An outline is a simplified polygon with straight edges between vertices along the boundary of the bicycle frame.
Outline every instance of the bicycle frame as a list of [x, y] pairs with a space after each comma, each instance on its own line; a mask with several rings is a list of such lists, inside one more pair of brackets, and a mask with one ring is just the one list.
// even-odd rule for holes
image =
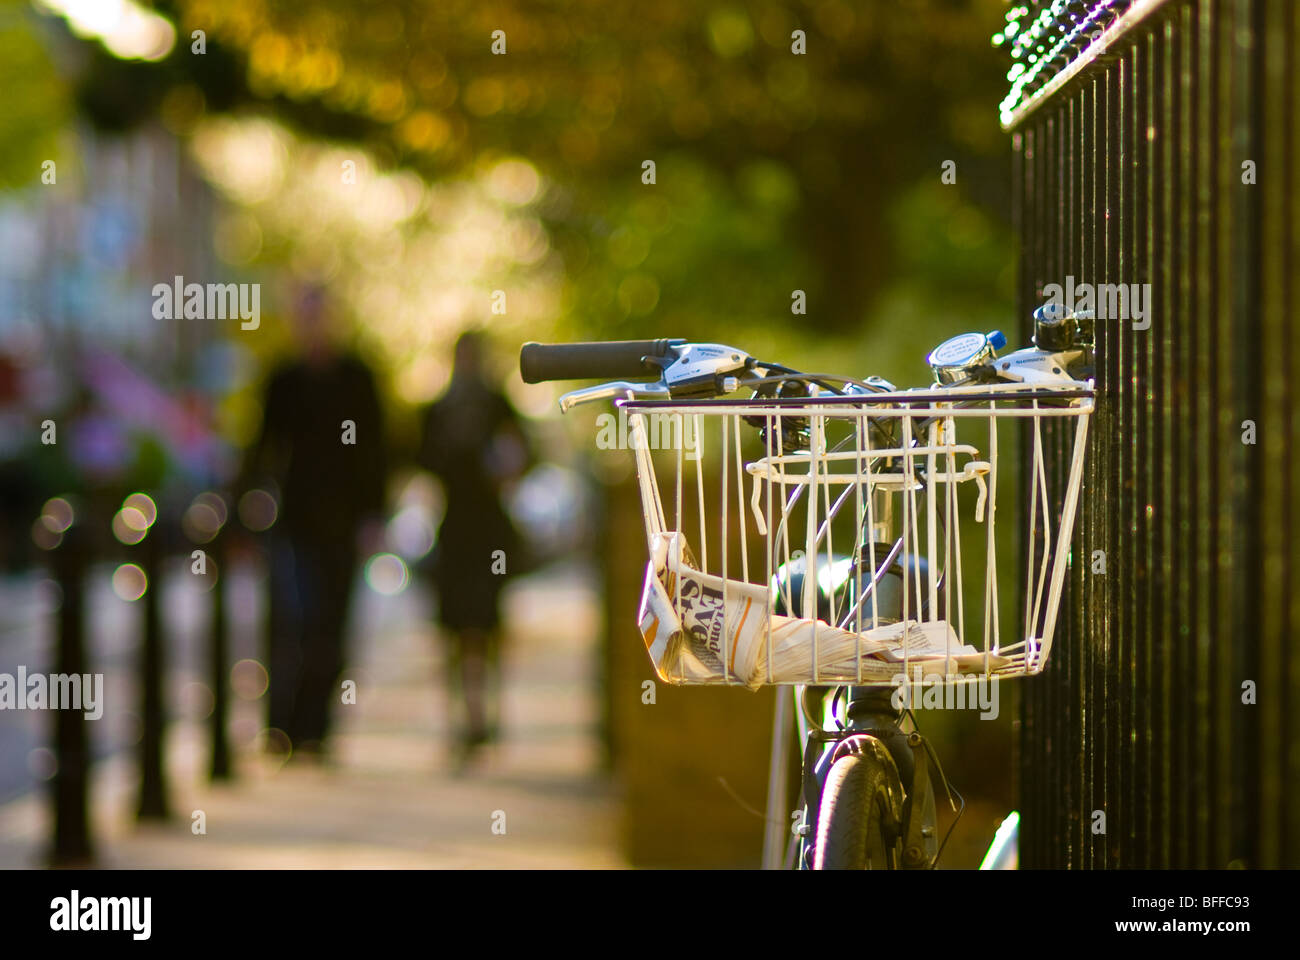
[[[792, 866], [797, 869], [811, 869], [820, 800], [830, 768], [845, 749], [863, 737], [880, 741], [894, 761], [899, 779], [897, 786], [904, 798], [902, 821], [889, 825], [903, 841], [902, 866], [907, 869], [927, 869], [934, 865], [938, 852], [933, 786], [929, 774], [928, 745], [918, 732], [904, 733], [901, 727], [903, 712], [894, 702], [894, 691], [888, 687], [857, 685], [818, 687], [799, 685], [792, 687], [800, 746], [802, 816], [791, 828], [794, 836], [778, 863], [779, 833], [770, 828], [765, 835], [763, 867]], [[783, 797], [788, 747], [789, 714], [779, 702], [774, 721], [774, 739], [769, 772], [769, 827], [781, 825], [788, 805]], [[868, 537], [888, 544], [895, 535], [892, 492], [878, 489], [869, 494], [875, 499], [870, 531], [859, 517], [858, 528], [864, 532], [855, 545], [855, 555], [861, 559]], [[884, 556], [868, 581], [872, 588], [893, 572], [897, 551]], [[882, 619], [902, 618], [902, 608], [877, 610]], [[815, 716], [808, 701], [811, 694], [821, 699], [822, 716]], [[835, 714], [843, 691], [844, 719]], [[858, 604], [868, 595], [859, 584]], [[861, 565], [855, 567], [861, 581]]]

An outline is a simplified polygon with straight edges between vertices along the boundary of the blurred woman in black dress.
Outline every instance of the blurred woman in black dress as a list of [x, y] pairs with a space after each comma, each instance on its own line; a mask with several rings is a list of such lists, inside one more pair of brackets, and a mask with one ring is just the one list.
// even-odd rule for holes
[[467, 331], [456, 342], [452, 380], [443, 395], [428, 408], [423, 421], [421, 463], [441, 480], [445, 496], [445, 512], [431, 569], [438, 600], [438, 618], [450, 641], [449, 676], [452, 687], [452, 710], [462, 715], [453, 722], [458, 731], [458, 762], [463, 765], [479, 747], [495, 738], [499, 708], [500, 595], [522, 546], [502, 500], [505, 486], [523, 474], [529, 463], [529, 451], [519, 417], [502, 393], [487, 380], [482, 334]]

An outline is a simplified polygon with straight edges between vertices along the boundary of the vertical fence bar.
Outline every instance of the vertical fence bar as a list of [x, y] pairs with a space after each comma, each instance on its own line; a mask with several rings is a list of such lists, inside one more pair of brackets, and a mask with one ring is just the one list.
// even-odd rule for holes
[[[1011, 134], [1012, 180], [1011, 209], [1013, 229], [1023, 240], [1027, 227], [1023, 185], [1029, 175], [1024, 154], [1024, 133], [1017, 131]], [[1022, 818], [1037, 814], [1031, 807], [1029, 786], [1032, 781], [1026, 779], [1022, 771], [1032, 761], [1027, 752], [1024, 736], [1013, 738], [1012, 776], [1013, 795], [1020, 798]], [[1015, 306], [1021, 334], [1020, 341], [1024, 341], [1024, 331], [1027, 327], [1031, 299], [1026, 292], [1026, 272], [1022, 265], [1017, 277], [1015, 299]], [[1022, 731], [1031, 728], [1036, 696], [1032, 689], [1023, 692], [1020, 703], [1020, 722]], [[1020, 832], [1018, 855], [1022, 863], [1033, 863], [1033, 836]], [[1028, 537], [1023, 525], [1023, 518], [1017, 512], [1019, 553], [1020, 564], [1026, 562], [1023, 553]]]
[[1152, 645], [1159, 672], [1156, 748], [1159, 761], [1159, 802], [1155, 810], [1160, 845], [1150, 866], [1173, 864], [1175, 795], [1174, 786], [1175, 752], [1182, 739], [1173, 737], [1173, 703], [1182, 701], [1174, 682], [1175, 660], [1165, 652], [1170, 642], [1178, 643], [1180, 628], [1181, 594], [1186, 588], [1183, 571], [1184, 557], [1179, 549], [1181, 533], [1179, 497], [1186, 481], [1180, 458], [1184, 433], [1175, 427], [1180, 422], [1181, 396], [1177, 346], [1181, 337], [1182, 316], [1177, 309], [1181, 233], [1177, 217], [1178, 180], [1181, 158], [1176, 92], [1179, 80], [1177, 50], [1178, 33], [1173, 19], [1161, 23], [1161, 49], [1153, 79], [1153, 91], [1159, 102], [1159, 200], [1161, 224], [1159, 305], [1154, 322], [1159, 322], [1161, 382], [1159, 418], [1163, 444], [1160, 484], [1162, 504], [1161, 538], [1154, 546], [1160, 559], [1160, 617]]
[[1198, 128], [1192, 146], [1195, 156], [1196, 221], [1194, 231], [1197, 241], [1194, 277], [1197, 292], [1192, 309], [1196, 322], [1193, 344], [1199, 427], [1194, 433], [1200, 443], [1197, 496], [1206, 521], [1198, 526], [1197, 556], [1202, 560], [1197, 576], [1198, 617], [1195, 637], [1194, 708], [1196, 749], [1193, 780], [1192, 866], [1205, 867], [1210, 863], [1212, 792], [1215, 786], [1214, 730], [1211, 670], [1216, 618], [1219, 612], [1219, 537], [1222, 524], [1220, 484], [1224, 454], [1219, 445], [1218, 417], [1221, 386], [1213, 348], [1214, 318], [1218, 310], [1217, 235], [1214, 229], [1218, 123], [1214, 108], [1218, 86], [1214, 46], [1215, 37], [1214, 2], [1201, 0], [1196, 27], [1194, 111]]
[[1300, 490], [1296, 486], [1295, 453], [1300, 444], [1295, 392], [1297, 341], [1294, 330], [1291, 288], [1300, 269], [1294, 237], [1296, 163], [1295, 139], [1300, 101], [1293, 84], [1285, 85], [1286, 77], [1294, 75], [1297, 52], [1296, 4], [1266, 4], [1262, 6], [1261, 50], [1257, 51], [1262, 73], [1255, 80], [1262, 100], [1258, 126], [1263, 142], [1256, 166], [1275, 174], [1258, 177], [1261, 261], [1261, 323], [1270, 348], [1262, 353], [1262, 501], [1281, 505], [1275, 516], [1261, 522], [1261, 553], [1281, 560], [1263, 565], [1260, 633], [1262, 642], [1258, 666], [1259, 701], [1260, 787], [1257, 806], [1261, 824], [1256, 848], [1260, 867], [1275, 868], [1298, 860], [1295, 819], [1285, 816], [1285, 800], [1290, 784], [1297, 782], [1296, 752], [1285, 747], [1297, 734], [1286, 732], [1293, 719], [1300, 682], [1287, 625], [1295, 621], [1297, 564], [1290, 537], [1296, 529]]
[[[56, 769], [51, 785], [53, 808], [53, 834], [49, 863], [55, 867], [85, 866], [92, 862], [95, 855], [88, 812], [89, 775], [91, 748], [84, 711], [76, 709], [52, 710]], [[57, 622], [56, 674], [84, 676], [88, 675], [85, 645], [85, 577], [87, 565], [87, 533], [80, 518], [63, 532], [62, 542], [54, 549], [52, 556], [55, 577], [61, 596]]]
[[[1172, 827], [1176, 847], [1172, 866], [1186, 868], [1195, 864], [1195, 846], [1193, 833], [1194, 765], [1197, 761], [1195, 718], [1196, 639], [1198, 614], [1196, 585], [1202, 582], [1204, 556], [1199, 551], [1200, 523], [1182, 522], [1177, 552], [1182, 560], [1179, 578], [1174, 585], [1179, 595], [1179, 640], [1181, 655], [1173, 657], [1177, 698], [1172, 725], [1185, 733], [1176, 741], [1173, 789], [1177, 792]], [[1187, 385], [1197, 382], [1195, 364], [1198, 334], [1195, 313], [1196, 298], [1194, 275], [1198, 244], [1196, 225], [1196, 142], [1198, 131], [1195, 114], [1197, 10], [1187, 3], [1179, 12], [1177, 116], [1180, 160], [1176, 201], [1179, 209], [1180, 257], [1174, 266], [1179, 287], [1177, 314], [1179, 318], [1178, 379]], [[1203, 481], [1197, 431], [1200, 392], [1185, 389], [1180, 396], [1179, 422], [1187, 426], [1180, 436], [1179, 474], [1181, 478], [1177, 508], [1180, 516], [1189, 520], [1200, 507], [1199, 490]]]
[[[1281, 233], [1284, 241], [1283, 269], [1280, 274], [1281, 309], [1273, 314], [1279, 321], [1269, 331], [1277, 336], [1289, 360], [1284, 379], [1283, 410], [1296, 410], [1300, 377], [1300, 337], [1287, 319], [1295, 316], [1300, 285], [1300, 246], [1296, 224], [1300, 222], [1300, 98], [1293, 80], [1300, 68], [1300, 14], [1295, 5], [1285, 5], [1283, 63], [1269, 78], [1269, 93], [1285, 101], [1282, 110], [1287, 122], [1280, 132], [1285, 138], [1280, 179], [1284, 181], [1282, 202], [1267, 207], [1271, 219], [1282, 219]], [[1289, 643], [1284, 646], [1286, 660], [1282, 716], [1288, 726], [1279, 725], [1279, 736], [1273, 747], [1278, 753], [1284, 783], [1300, 782], [1300, 754], [1289, 746], [1300, 741], [1300, 703], [1296, 702], [1300, 684], [1300, 653]], [[1300, 417], [1289, 417], [1289, 432], [1280, 443], [1287, 451], [1287, 481], [1282, 490], [1282, 503], [1288, 505], [1283, 543], [1293, 544], [1300, 533], [1300, 471], [1295, 464], [1300, 447]], [[1270, 554], [1270, 568], [1276, 561], [1286, 564], [1286, 621], [1292, 631], [1300, 621], [1300, 558], [1292, 548], [1280, 558]], [[1286, 815], [1295, 808], [1289, 807], [1281, 813], [1284, 861], [1288, 866], [1300, 862], [1300, 817]], [[1294, 792], [1282, 791], [1281, 804]]]
[[1141, 640], [1146, 673], [1144, 729], [1138, 735], [1146, 740], [1144, 811], [1146, 840], [1139, 866], [1148, 869], [1164, 864], [1167, 854], [1168, 795], [1165, 759], [1167, 725], [1163, 721], [1168, 694], [1163, 650], [1159, 645], [1168, 628], [1163, 600], [1170, 582], [1167, 562], [1170, 552], [1168, 496], [1173, 480], [1168, 461], [1170, 419], [1167, 400], [1170, 381], [1164, 360], [1171, 352], [1168, 272], [1161, 260], [1169, 241], [1165, 187], [1169, 172], [1169, 132], [1163, 107], [1167, 31], [1164, 24], [1157, 23], [1145, 38], [1147, 51], [1143, 98], [1146, 112], [1147, 145], [1143, 183], [1148, 219], [1142, 247], [1151, 288], [1150, 323], [1145, 342], [1147, 376], [1146, 429], [1148, 439], [1145, 456], [1149, 467], [1147, 501], [1154, 513], [1149, 518], [1145, 559], [1147, 578], [1141, 602], [1143, 622]]
[[[1037, 180], [1040, 190], [1037, 204], [1040, 266], [1035, 272], [1036, 299], [1042, 300], [1042, 290], [1049, 283], [1062, 283], [1059, 250], [1060, 153], [1056, 117], [1049, 113], [1041, 118], [1039, 127], [1041, 148], [1036, 159]], [[1045, 733], [1045, 755], [1040, 759], [1046, 785], [1043, 796], [1043, 809], [1050, 811], [1061, 803], [1061, 795], [1064, 722], [1059, 705], [1063, 691], [1061, 674], [1053, 670], [1043, 707], [1042, 729]], [[1046, 519], [1053, 490], [1044, 491], [1040, 508], [1045, 517], [1034, 547], [1042, 552], [1035, 562], [1035, 574], [1041, 573], [1041, 566], [1053, 545], [1046, 536], [1048, 529], [1056, 536], [1055, 523]], [[1041, 436], [1044, 447], [1033, 447], [1043, 458], [1045, 466], [1054, 461], [1054, 446], [1046, 446], [1053, 436], [1055, 424], [1049, 422], [1044, 432], [1041, 418], [1031, 418], [1028, 422], [1035, 436], [1034, 445]], [[1053, 858], [1059, 857], [1065, 841], [1064, 832], [1059, 826], [1051, 832], [1046, 852]], [[1043, 476], [1030, 476], [1036, 490], [1042, 490]], [[1035, 615], [1035, 630], [1039, 620]]]
[[[1231, 158], [1221, 166], [1232, 208], [1229, 274], [1232, 306], [1224, 336], [1235, 340], [1229, 355], [1234, 386], [1232, 404], [1237, 413], [1228, 424], [1249, 418], [1268, 433], [1283, 427], [1263, 404], [1261, 348], [1266, 339], [1262, 321], [1262, 264], [1260, 191], [1242, 182], [1242, 162], [1255, 152], [1263, 133], [1263, 59], [1258, 48], [1264, 40], [1262, 4], [1254, 0], [1234, 0], [1229, 28], [1221, 31], [1231, 45], [1227, 53], [1232, 69], [1227, 121], [1231, 127]], [[1224, 732], [1231, 740], [1230, 782], [1238, 787], [1226, 789], [1224, 811], [1233, 829], [1220, 864], [1256, 865], [1260, 858], [1253, 825], [1258, 819], [1260, 768], [1258, 709], [1241, 701], [1240, 688], [1243, 678], [1260, 682], [1264, 569], [1261, 560], [1259, 492], [1265, 488], [1260, 447], [1238, 444], [1233, 448], [1238, 454], [1230, 493], [1233, 502], [1232, 565], [1233, 623], [1251, 641], [1222, 645], [1226, 655], [1221, 662], [1224, 698], [1229, 719]]]
[[228, 583], [226, 536], [223, 527], [208, 546], [215, 581], [212, 587], [209, 647], [210, 653], [209, 676], [213, 699], [213, 708], [210, 723], [211, 750], [210, 778], [215, 781], [232, 779], [228, 731], [229, 676], [229, 623], [226, 610]]
[[[1087, 494], [1091, 484], [1085, 479], [1079, 505], [1081, 537], [1075, 542], [1079, 560], [1074, 564], [1073, 590], [1064, 599], [1070, 615], [1064, 640], [1066, 672], [1058, 696], [1059, 711], [1066, 714], [1071, 691], [1076, 690], [1086, 675], [1083, 656], [1084, 646], [1078, 639], [1084, 636], [1087, 611], [1086, 597], [1092, 575], [1091, 553], [1083, 546], [1092, 515], [1091, 497]], [[1069, 240], [1068, 275], [1077, 278], [1083, 275], [1083, 247], [1082, 224], [1085, 145], [1083, 124], [1084, 112], [1084, 92], [1078, 92], [1064, 105], [1069, 117], [1069, 165], [1067, 187], [1069, 197], [1065, 212]], [[1082, 851], [1085, 826], [1079, 803], [1085, 784], [1085, 746], [1088, 717], [1083, 710], [1068, 710], [1077, 717], [1068, 723], [1070, 735], [1064, 746], [1070, 761], [1068, 781], [1064, 784], [1066, 809], [1073, 813], [1068, 817], [1060, 863], [1077, 867]]]
[[146, 589], [141, 599], [143, 606], [143, 625], [139, 665], [142, 731], [139, 750], [140, 782], [137, 815], [140, 820], [160, 820], [169, 817], [164, 760], [165, 705], [163, 688], [164, 676], [164, 644], [160, 611], [161, 573], [160, 524], [144, 538], [138, 549], [142, 551], [141, 561], [145, 574]]

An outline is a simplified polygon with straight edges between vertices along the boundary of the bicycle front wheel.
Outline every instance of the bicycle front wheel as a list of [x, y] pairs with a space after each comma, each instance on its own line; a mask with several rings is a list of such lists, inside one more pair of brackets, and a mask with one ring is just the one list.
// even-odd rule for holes
[[872, 738], [853, 751], [839, 758], [829, 770], [818, 813], [814, 869], [899, 869], [901, 854], [902, 788], [895, 763], [883, 745]]

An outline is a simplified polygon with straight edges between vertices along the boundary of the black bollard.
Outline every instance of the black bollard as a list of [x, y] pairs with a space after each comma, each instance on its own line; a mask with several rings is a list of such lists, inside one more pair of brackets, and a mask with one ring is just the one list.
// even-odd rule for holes
[[137, 817], [141, 820], [159, 820], [168, 818], [169, 812], [164, 764], [165, 705], [163, 684], [165, 664], [164, 648], [159, 607], [160, 585], [157, 579], [161, 568], [161, 531], [155, 529], [145, 536], [137, 549], [141, 553], [140, 564], [144, 569], [147, 585], [142, 601], [144, 605], [144, 621], [139, 673], [142, 701], [141, 715], [142, 729], [139, 757], [141, 781]]
[[[48, 861], [53, 867], [78, 867], [91, 865], [95, 857], [87, 809], [90, 751], [87, 723], [81, 709], [51, 710], [54, 721], [54, 748], [57, 767], [51, 785], [53, 808], [53, 836]], [[52, 553], [55, 579], [61, 591], [61, 604], [59, 610], [55, 673], [82, 676], [87, 672], [84, 627], [84, 583], [87, 564], [87, 538], [83, 528], [75, 524], [65, 530], [61, 543]]]
[[227, 577], [225, 535], [219, 531], [209, 545], [209, 559], [213, 562], [216, 580], [212, 590], [212, 606], [210, 646], [210, 681], [213, 699], [211, 726], [211, 777], [212, 781], [233, 779], [227, 730], [228, 694], [229, 625], [226, 613]]

